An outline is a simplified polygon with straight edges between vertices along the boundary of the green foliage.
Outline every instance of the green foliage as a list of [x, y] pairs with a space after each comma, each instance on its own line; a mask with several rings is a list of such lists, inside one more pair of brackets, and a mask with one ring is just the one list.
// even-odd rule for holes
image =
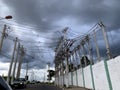
[[90, 64], [90, 61], [87, 56], [83, 56], [81, 59], [82, 68], [83, 67], [85, 67], [85, 63], [86, 61], [86, 66]]
[[49, 74], [47, 76], [49, 81], [50, 80], [52, 79], [53, 76], [54, 78], [55, 72], [54, 70], [48, 70]]

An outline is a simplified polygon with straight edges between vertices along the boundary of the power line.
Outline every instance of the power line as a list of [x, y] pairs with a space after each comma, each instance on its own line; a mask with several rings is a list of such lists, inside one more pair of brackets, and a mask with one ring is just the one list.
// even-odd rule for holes
[[[6, 21], [8, 22], [2, 21], [1, 20], [2, 23], [12, 25], [16, 26], [20, 27], [18, 26], [30, 29], [33, 29], [40, 30], [40, 28], [44, 27], [42, 26], [38, 25], [41, 27], [37, 28], [35, 28], [39, 26], [36, 25], [36, 26], [32, 24], [32, 28], [30, 24], [21, 23], [15, 22], [17, 21], [12, 22], [12, 20], [10, 21]], [[48, 28], [63, 28], [60, 26], [53, 26], [53, 25]]]

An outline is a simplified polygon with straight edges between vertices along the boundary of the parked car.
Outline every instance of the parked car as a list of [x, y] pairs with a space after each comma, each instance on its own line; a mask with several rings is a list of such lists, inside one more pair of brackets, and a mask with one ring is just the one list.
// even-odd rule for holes
[[0, 76], [0, 90], [12, 90], [12, 89], [4, 79]]
[[32, 83], [30, 84], [36, 84], [36, 81], [34, 80], [30, 82]]
[[23, 78], [17, 78], [19, 79], [15, 79], [11, 84], [12, 88], [26, 88], [26, 80]]

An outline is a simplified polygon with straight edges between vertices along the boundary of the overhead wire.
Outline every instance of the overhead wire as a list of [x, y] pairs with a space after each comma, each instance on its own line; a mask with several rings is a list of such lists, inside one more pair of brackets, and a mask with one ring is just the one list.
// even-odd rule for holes
[[[9, 36], [8, 38], [11, 40], [13, 40], [13, 37]], [[6, 23], [11, 25], [20, 26], [18, 25], [12, 24], [10, 23]], [[24, 29], [34, 29], [32, 28], [30, 27], [28, 28], [28, 27]], [[89, 32], [93, 29], [91, 29], [87, 32]], [[37, 30], [38, 29], [34, 28], [35, 29]], [[93, 27], [92, 26], [92, 28], [93, 28]]]
[[94, 26], [85, 33], [82, 35], [80, 35], [74, 38], [75, 39], [79, 40], [80, 39], [81, 39], [87, 35], [92, 33], [93, 30], [97, 30], [98, 26], [97, 28], [98, 23], [97, 22]]
[[[39, 29], [37, 24], [35, 27], [32, 23], [32, 27], [30, 24], [21, 23], [9, 21], [5, 22], [7, 21], [1, 21], [2, 23], [15, 26], [22, 28], [33, 29], [31, 30], [35, 29], [36, 30], [40, 30], [40, 28], [44, 27], [42, 26], [39, 25], [40, 26]], [[49, 28], [53, 27], [51, 28], [55, 27], [54, 28], [57, 26], [52, 26], [50, 27]], [[59, 28], [61, 27], [59, 26], [58, 26]]]
[[[14, 38], [15, 37], [9, 36], [8, 35], [8, 39], [13, 40]], [[53, 38], [47, 38], [43, 37], [41, 38], [49, 39], [53, 40]], [[28, 44], [28, 41], [20, 40], [23, 42], [27, 42]], [[58, 42], [53, 42], [56, 43]], [[48, 43], [51, 44], [53, 43]], [[37, 34], [36, 36], [38, 36]], [[35, 43], [34, 41], [33, 43]], [[48, 44], [47, 42], [46, 44]], [[40, 35], [39, 36], [40, 38]], [[55, 37], [55, 39], [56, 39], [56, 38]], [[31, 41], [31, 43], [32, 43], [32, 42]], [[49, 45], [49, 47], [50, 47], [50, 46]]]
[[[16, 27], [21, 29], [22, 31], [27, 30], [29, 30], [29, 29], [33, 31], [34, 30], [38, 30], [36, 28], [32, 27], [30, 29], [28, 25], [28, 27], [25, 27], [25, 25], [22, 26], [16, 25], [13, 23], [8, 23], [3, 21], [4, 23], [12, 25], [12, 27], [16, 26]], [[46, 32], [49, 33], [55, 33], [53, 32]], [[38, 29], [39, 31], [40, 29], [41, 28]], [[24, 29], [25, 30], [23, 30], [23, 29]], [[41, 35], [42, 35], [42, 34], [41, 33]]]
[[11, 56], [7, 54], [6, 53], [5, 51], [1, 50], [0, 55], [1, 55], [9, 59], [11, 59]]

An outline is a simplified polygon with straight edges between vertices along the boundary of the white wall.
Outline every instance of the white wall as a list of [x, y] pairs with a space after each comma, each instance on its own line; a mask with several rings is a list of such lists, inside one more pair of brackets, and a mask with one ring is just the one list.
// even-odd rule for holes
[[[94, 82], [95, 86], [95, 90], [109, 90], [109, 86], [106, 74], [104, 63], [104, 61], [100, 61], [102, 62], [96, 63], [96, 64], [92, 66], [93, 74]], [[119, 56], [115, 58], [108, 61], [107, 60], [108, 68], [109, 72], [111, 81], [112, 83], [113, 90], [120, 90], [120, 56]], [[88, 66], [84, 68], [84, 73], [85, 83], [85, 87], [87, 88], [91, 88], [89, 89], [93, 88], [92, 84], [92, 80], [91, 75], [90, 66]], [[78, 70], [77, 70], [78, 86], [83, 87], [83, 83], [82, 70], [80, 69]], [[66, 75], [65, 76], [65, 84], [72, 85], [71, 80], [71, 73], [67, 74], [69, 75]], [[77, 86], [76, 77], [76, 71], [74, 71], [73, 74], [73, 86]], [[62, 85], [63, 81], [62, 83], [62, 75], [59, 80], [59, 85]], [[55, 82], [58, 83], [57, 81]], [[68, 80], [67, 77], [68, 76]], [[59, 79], [55, 79], [57, 80]]]
[[108, 66], [111, 80], [112, 84], [113, 90], [120, 90], [120, 56], [116, 58], [111, 60], [107, 61], [108, 62]]
[[66, 73], [64, 76], [64, 83], [67, 87], [68, 85], [68, 77]]
[[79, 69], [77, 70], [78, 74], [77, 72], [78, 76], [77, 74], [78, 78], [78, 86], [83, 87], [84, 87], [83, 83], [82, 70], [83, 69]]
[[77, 86], [76, 77], [76, 71], [74, 71], [73, 74], [73, 85], [76, 86]]
[[59, 76], [59, 85], [62, 86], [63, 84], [63, 76]]
[[68, 85], [72, 85], [71, 81], [72, 83], [71, 75], [71, 71], [68, 75], [69, 79], [68, 78], [69, 82], [68, 80]]
[[92, 85], [92, 80], [91, 75], [90, 66], [88, 66], [84, 68], [84, 72], [85, 82], [85, 87], [88, 88], [92, 89], [93, 88]]
[[102, 61], [92, 66], [93, 72], [94, 81], [95, 85], [95, 89], [98, 90], [109, 90], [108, 82], [107, 79], [104, 65], [104, 61]]
[[58, 77], [55, 77], [55, 85], [59, 85], [58, 82]]

